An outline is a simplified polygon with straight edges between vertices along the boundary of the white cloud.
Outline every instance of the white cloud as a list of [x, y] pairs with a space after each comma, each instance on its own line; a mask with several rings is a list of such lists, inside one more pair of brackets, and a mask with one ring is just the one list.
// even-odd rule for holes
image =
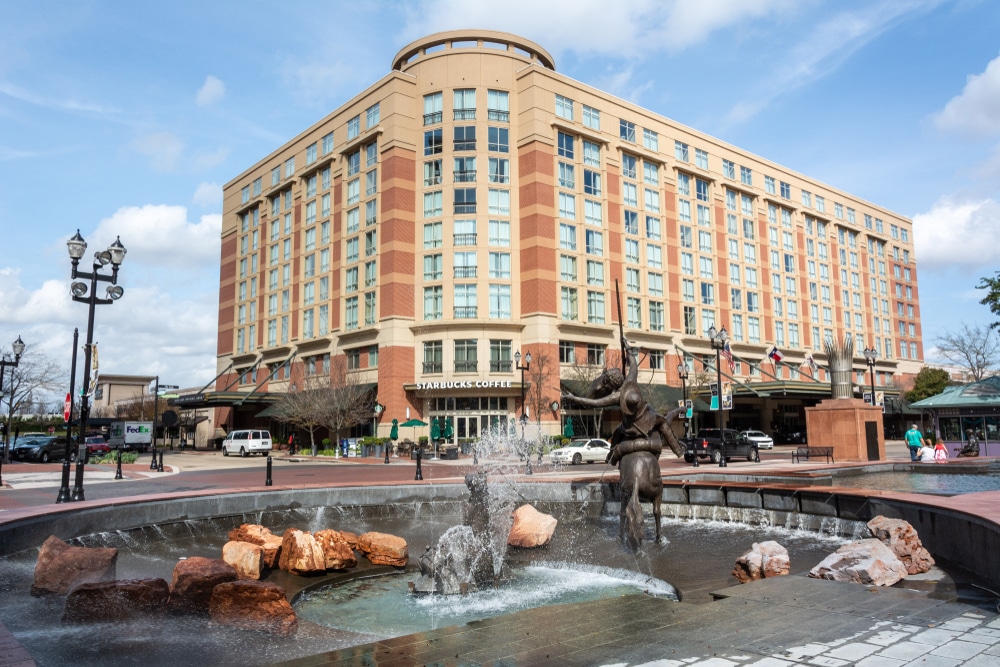
[[951, 99], [942, 110], [933, 116], [935, 123], [939, 128], [976, 138], [993, 136], [1000, 133], [1000, 55], [989, 63], [983, 73], [969, 76], [961, 94]]
[[137, 138], [131, 145], [134, 150], [150, 159], [151, 166], [154, 170], [164, 172], [173, 171], [184, 148], [183, 143], [175, 136], [167, 132], [159, 132]]
[[25, 103], [48, 109], [86, 114], [105, 115], [116, 115], [120, 112], [114, 108], [91, 102], [81, 101], [73, 98], [63, 99], [57, 99], [49, 98], [31, 91], [9, 83], [0, 83], [0, 94]]
[[916, 257], [922, 268], [955, 268], [967, 271], [996, 266], [1000, 261], [1000, 203], [992, 199], [964, 200], [953, 197], [943, 197], [936, 202], [930, 211], [913, 216]]
[[197, 221], [188, 220], [187, 210], [184, 206], [147, 205], [140, 207], [124, 207], [100, 222], [92, 238], [87, 239], [91, 250], [106, 248], [119, 236], [128, 251], [125, 264], [177, 270], [203, 266], [207, 263], [217, 265], [220, 257], [221, 215], [217, 214], [204, 215]]
[[224, 82], [212, 75], [208, 75], [204, 83], [196, 95], [196, 104], [199, 106], [207, 106], [220, 101], [225, 97], [226, 90]]
[[192, 201], [200, 207], [205, 208], [221, 209], [222, 201], [222, 186], [214, 182], [212, 183], [200, 183], [193, 196]]

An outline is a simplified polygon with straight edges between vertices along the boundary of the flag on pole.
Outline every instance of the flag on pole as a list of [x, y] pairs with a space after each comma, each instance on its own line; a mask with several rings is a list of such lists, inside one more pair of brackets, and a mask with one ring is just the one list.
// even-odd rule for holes
[[781, 362], [784, 357], [784, 355], [780, 352], [776, 346], [773, 346], [771, 351], [768, 353], [768, 357], [775, 363]]
[[807, 353], [805, 363], [811, 371], [813, 375], [817, 374], [819, 369], [818, 365], [815, 361], [811, 353]]
[[730, 345], [728, 339], [720, 353], [728, 362], [730, 369], [730, 373], [735, 372], [735, 365]]

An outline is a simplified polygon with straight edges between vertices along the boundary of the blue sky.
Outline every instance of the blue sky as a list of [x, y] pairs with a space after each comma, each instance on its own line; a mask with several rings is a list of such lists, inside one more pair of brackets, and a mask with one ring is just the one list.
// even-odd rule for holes
[[596, 0], [507, 1], [502, 4], [456, 0], [413, 2], [68, 2], [6, 0], [0, 67], [0, 346], [19, 336], [68, 368], [73, 327], [86, 328], [86, 306], [70, 301], [66, 241], [78, 228], [90, 244], [88, 255], [120, 238], [129, 251], [121, 271], [122, 301], [98, 308], [96, 331], [103, 373], [160, 374], [162, 382], [194, 387], [215, 376], [218, 263], [222, 184], [388, 72], [393, 55], [410, 41], [437, 31], [473, 26], [513, 32], [542, 44], [566, 74], [914, 219], [925, 348], [932, 358], [935, 337], [961, 323], [980, 324], [992, 321], [974, 284], [1000, 267], [1000, 3], [990, 0], [634, 0], [625, 6]]

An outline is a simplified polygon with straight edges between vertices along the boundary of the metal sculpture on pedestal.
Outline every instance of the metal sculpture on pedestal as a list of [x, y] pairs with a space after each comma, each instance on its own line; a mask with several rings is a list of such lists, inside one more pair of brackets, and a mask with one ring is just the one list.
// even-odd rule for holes
[[824, 345], [827, 356], [831, 375], [832, 399], [853, 398], [853, 367], [854, 347], [852, 338], [845, 338], [842, 343], [832, 338], [826, 338]]

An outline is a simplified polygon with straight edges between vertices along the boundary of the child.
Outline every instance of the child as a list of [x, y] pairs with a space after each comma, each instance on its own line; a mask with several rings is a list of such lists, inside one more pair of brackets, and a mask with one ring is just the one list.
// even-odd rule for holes
[[934, 458], [935, 462], [942, 463], [946, 463], [948, 460], [948, 454], [946, 449], [942, 442], [938, 441], [934, 448]]

